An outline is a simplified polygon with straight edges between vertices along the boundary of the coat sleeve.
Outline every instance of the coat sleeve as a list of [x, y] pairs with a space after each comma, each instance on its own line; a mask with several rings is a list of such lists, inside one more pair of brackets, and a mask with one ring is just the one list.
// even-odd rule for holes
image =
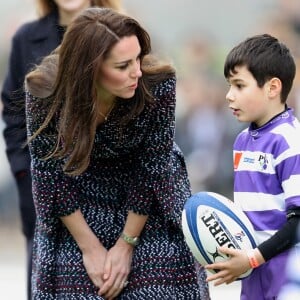
[[[45, 159], [45, 155], [55, 146], [55, 135], [51, 129], [51, 128], [44, 131], [29, 143], [29, 147], [31, 158], [31, 165], [33, 196], [38, 216], [43, 219], [53, 219], [62, 216], [69, 215], [80, 207], [80, 202], [79, 193], [76, 186], [76, 178], [67, 175], [63, 172], [62, 167], [63, 161], [58, 159], [51, 158], [49, 159]], [[27, 133], [28, 137], [34, 133], [42, 123], [44, 112], [41, 106], [42, 100], [34, 97], [26, 91], [26, 111]]]
[[146, 113], [151, 115], [148, 120], [148, 131], [144, 143], [140, 146], [136, 157], [135, 174], [133, 179], [133, 183], [129, 191], [129, 200], [133, 211], [140, 214], [149, 214], [154, 205], [158, 205], [167, 219], [174, 219], [174, 210], [177, 209], [176, 216], [176, 223], [180, 221], [181, 212], [185, 201], [190, 194], [190, 188], [187, 176], [184, 159], [182, 153], [176, 146], [174, 142], [175, 124], [175, 117], [176, 81], [174, 77], [163, 82], [154, 89], [155, 103], [151, 109]]

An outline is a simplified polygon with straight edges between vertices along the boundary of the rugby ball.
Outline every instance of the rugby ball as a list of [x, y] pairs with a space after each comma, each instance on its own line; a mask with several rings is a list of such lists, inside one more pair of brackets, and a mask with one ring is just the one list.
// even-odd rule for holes
[[[251, 249], [256, 247], [255, 233], [252, 225], [247, 217], [239, 207], [227, 198], [219, 194], [211, 192], [199, 192], [190, 197], [185, 204], [182, 214], [182, 227], [186, 242], [192, 253], [200, 264], [204, 266], [210, 264], [223, 261], [230, 258], [218, 251], [218, 247], [227, 247], [237, 249]], [[250, 275], [252, 268], [239, 277], [239, 280]], [[208, 270], [215, 274], [218, 270]]]

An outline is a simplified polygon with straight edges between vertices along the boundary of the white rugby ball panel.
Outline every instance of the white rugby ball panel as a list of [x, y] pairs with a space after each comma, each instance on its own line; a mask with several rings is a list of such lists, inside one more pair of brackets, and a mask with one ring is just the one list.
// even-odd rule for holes
[[204, 255], [205, 251], [201, 250], [201, 242], [200, 244], [198, 240], [198, 246], [196, 243], [193, 234], [190, 234], [190, 232], [187, 232], [188, 225], [187, 222], [186, 215], [185, 212], [182, 216], [183, 229], [185, 237], [186, 242], [192, 253], [200, 264], [203, 265], [207, 264], [207, 259], [206, 261], [202, 254], [203, 253]]
[[[186, 241], [191, 251], [200, 264], [204, 265], [229, 259], [226, 255], [219, 253], [217, 249], [221, 246], [238, 249], [251, 249], [256, 247], [255, 233], [252, 225], [245, 214], [231, 201], [225, 197], [216, 193], [208, 192], [199, 192], [187, 200], [182, 215], [182, 226]], [[250, 274], [252, 270], [250, 270], [239, 277], [244, 278]], [[213, 273], [218, 272], [215, 269]]]

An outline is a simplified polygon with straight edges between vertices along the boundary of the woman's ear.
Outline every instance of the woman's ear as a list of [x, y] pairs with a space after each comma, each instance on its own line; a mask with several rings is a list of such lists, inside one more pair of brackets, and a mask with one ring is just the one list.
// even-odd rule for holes
[[280, 97], [281, 92], [282, 88], [282, 84], [280, 79], [276, 77], [272, 77], [268, 82], [268, 94], [269, 98], [273, 98]]

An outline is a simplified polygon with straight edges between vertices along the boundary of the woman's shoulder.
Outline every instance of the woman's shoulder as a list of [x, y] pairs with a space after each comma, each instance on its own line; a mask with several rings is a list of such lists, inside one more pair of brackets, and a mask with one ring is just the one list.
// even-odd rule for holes
[[152, 111], [157, 111], [157, 109], [161, 111], [166, 111], [168, 106], [169, 107], [175, 107], [176, 103], [176, 77], [174, 76], [172, 77], [166, 78], [156, 83], [151, 87], [150, 91], [152, 95], [152, 100], [149, 104], [148, 102], [147, 108], [151, 110]]
[[164, 79], [157, 83], [152, 86], [152, 90], [153, 94], [155, 97], [159, 96], [163, 96], [167, 95], [171, 93], [175, 93], [176, 87], [176, 76], [174, 75]]
[[172, 64], [168, 62], [159, 59], [153, 55], [148, 55], [144, 57], [142, 64], [143, 77], [147, 85], [151, 89], [153, 93], [167, 93], [171, 91], [175, 88], [176, 82], [176, 71]]
[[31, 94], [39, 98], [45, 98], [49, 96], [53, 91], [55, 80], [57, 74], [58, 62], [58, 54], [54, 51], [43, 59], [40, 65], [39, 65], [32, 71], [26, 75], [25, 80], [25, 89]]

